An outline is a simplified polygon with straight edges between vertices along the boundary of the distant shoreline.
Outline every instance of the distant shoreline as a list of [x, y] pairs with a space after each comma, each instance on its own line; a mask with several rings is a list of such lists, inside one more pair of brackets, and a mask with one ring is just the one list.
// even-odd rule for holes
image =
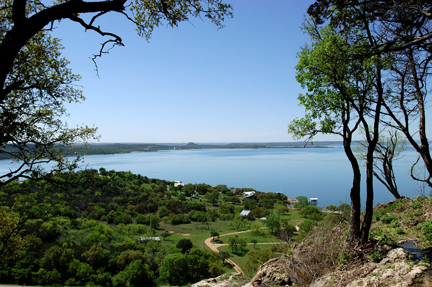
[[[317, 142], [304, 144], [304, 142], [291, 142], [249, 143], [210, 144], [203, 144], [190, 142], [186, 144], [178, 143], [163, 144], [131, 143], [95, 143], [89, 144], [87, 149], [84, 147], [78, 146], [72, 151], [64, 147], [59, 146], [59, 149], [63, 151], [64, 156], [87, 155], [102, 155], [123, 154], [135, 152], [153, 152], [161, 150], [180, 150], [203, 149], [254, 149], [277, 148], [335, 148], [342, 145], [342, 142]], [[9, 160], [13, 158], [10, 155], [0, 153], [0, 160]], [[9, 152], [13, 152], [13, 147], [7, 147], [6, 148]]]

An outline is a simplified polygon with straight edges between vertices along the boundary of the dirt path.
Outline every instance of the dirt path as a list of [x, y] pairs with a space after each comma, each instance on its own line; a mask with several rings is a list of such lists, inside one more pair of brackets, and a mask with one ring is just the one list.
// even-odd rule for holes
[[[204, 241], [207, 246], [213, 251], [217, 253], [219, 253], [218, 248], [222, 246], [226, 246], [230, 244], [215, 244], [211, 243], [211, 241], [213, 238], [214, 237], [209, 237]], [[227, 262], [233, 266], [233, 267], [236, 271], [244, 276], [244, 273], [240, 267], [234, 262], [230, 259], [226, 259]], [[248, 231], [243, 231], [230, 233], [221, 235], [219, 237], [227, 236], [232, 235], [243, 233], [247, 233], [253, 231], [251, 230], [246, 230]], [[272, 244], [277, 244], [280, 242], [275, 242], [271, 243], [257, 243], [257, 245]], [[253, 245], [253, 243], [249, 243], [246, 245]], [[263, 227], [262, 229], [266, 228], [267, 227]]]

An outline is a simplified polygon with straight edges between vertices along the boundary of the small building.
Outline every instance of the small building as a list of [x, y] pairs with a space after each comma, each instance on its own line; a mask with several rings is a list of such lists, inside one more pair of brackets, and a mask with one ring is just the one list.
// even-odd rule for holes
[[247, 210], [243, 210], [240, 214], [240, 216], [244, 217], [242, 218], [247, 218], [249, 220], [253, 220], [255, 219], [252, 214], [251, 211]]
[[243, 194], [244, 197], [251, 195], [251, 194], [255, 194], [255, 191], [247, 191], [243, 192]]
[[160, 237], [139, 237], [138, 241], [141, 242], [156, 241], [160, 241]]
[[309, 201], [310, 204], [313, 205], [317, 205], [318, 203], [318, 198], [310, 198]]
[[174, 181], [174, 187], [181, 186], [185, 186], [183, 185], [185, 184], [180, 181]]

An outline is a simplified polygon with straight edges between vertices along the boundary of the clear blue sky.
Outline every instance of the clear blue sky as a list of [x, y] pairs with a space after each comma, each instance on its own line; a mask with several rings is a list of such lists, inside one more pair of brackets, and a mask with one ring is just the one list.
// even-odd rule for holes
[[[84, 124], [97, 126], [102, 142], [179, 143], [196, 142], [250, 142], [293, 141], [287, 130], [287, 125], [293, 118], [303, 116], [305, 110], [298, 105], [297, 95], [303, 91], [295, 80], [296, 53], [309, 38], [299, 28], [312, 1], [276, 0], [226, 0], [234, 7], [234, 18], [225, 20], [225, 28], [219, 30], [205, 18], [183, 23], [177, 28], [158, 27], [149, 42], [136, 34], [134, 25], [118, 15], [106, 15], [97, 23], [103, 30], [118, 33], [123, 39], [126, 47], [117, 47], [98, 60], [99, 79], [96, 74], [94, 64], [90, 59], [91, 55], [98, 52], [103, 38], [91, 31], [85, 32], [82, 27], [69, 21], [62, 21], [53, 35], [63, 39], [64, 50], [63, 55], [70, 60], [73, 72], [81, 75], [83, 79], [79, 83], [87, 99], [81, 104], [67, 105], [68, 111], [71, 115], [66, 121], [71, 125]], [[340, 139], [337, 137], [321, 137], [317, 140]]]

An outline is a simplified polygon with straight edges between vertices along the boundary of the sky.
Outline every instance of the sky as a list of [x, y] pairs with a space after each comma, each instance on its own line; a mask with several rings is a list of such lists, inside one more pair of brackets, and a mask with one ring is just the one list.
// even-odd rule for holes
[[296, 54], [308, 38], [299, 28], [312, 1], [274, 0], [226, 0], [234, 7], [234, 17], [225, 20], [225, 27], [220, 30], [206, 18], [181, 23], [176, 29], [164, 26], [155, 29], [149, 42], [137, 35], [134, 25], [121, 16], [113, 14], [102, 17], [96, 24], [106, 31], [114, 32], [123, 38], [125, 47], [116, 47], [97, 61], [98, 75], [90, 57], [99, 51], [104, 38], [91, 31], [85, 32], [81, 26], [68, 20], [61, 21], [53, 35], [60, 38], [65, 49], [61, 53], [71, 62], [70, 67], [75, 74], [79, 74], [83, 77], [78, 83], [86, 98], [85, 102], [65, 106], [71, 116], [65, 119], [71, 127], [84, 124], [98, 127], [99, 142], [175, 143], [242, 142], [282, 142], [293, 141], [287, 130], [287, 125], [293, 118], [303, 116], [304, 109], [298, 105], [297, 96], [302, 91], [295, 79]]
[[[70, 69], [83, 77], [79, 84], [87, 100], [79, 104], [70, 104], [66, 106], [71, 116], [65, 119], [70, 126], [83, 125], [96, 126], [102, 143], [134, 142], [139, 143], [181, 143], [286, 142], [293, 141], [287, 130], [287, 126], [292, 119], [304, 116], [304, 108], [298, 105], [297, 95], [303, 91], [295, 79], [296, 54], [309, 39], [299, 28], [305, 17], [307, 8], [315, 1], [273, 0], [226, 0], [234, 7], [234, 17], [225, 20], [225, 27], [219, 30], [207, 19], [193, 19], [174, 28], [163, 26], [155, 29], [149, 42], [137, 35], [134, 25], [121, 16], [113, 14], [105, 15], [96, 24], [103, 30], [116, 33], [123, 38], [124, 47], [116, 47], [97, 61], [98, 74], [90, 57], [99, 51], [100, 45], [105, 39], [92, 31], [86, 31], [79, 25], [70, 21], [63, 20], [53, 34], [60, 38], [64, 46], [63, 55], [71, 62]], [[334, 136], [318, 136], [315, 140], [341, 140]]]

